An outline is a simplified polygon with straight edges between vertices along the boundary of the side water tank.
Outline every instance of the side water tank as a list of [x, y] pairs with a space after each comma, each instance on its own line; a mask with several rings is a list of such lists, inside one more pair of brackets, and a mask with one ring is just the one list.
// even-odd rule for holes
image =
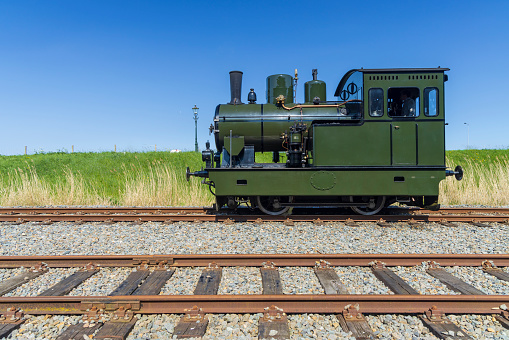
[[326, 102], [326, 86], [325, 82], [317, 79], [317, 69], [313, 69], [312, 75], [314, 80], [309, 81], [304, 84], [305, 98], [305, 103], [310, 103], [314, 102], [314, 98], [319, 98], [319, 102]]
[[293, 103], [294, 100], [293, 95], [293, 80], [292, 76], [285, 74], [275, 74], [267, 77], [267, 103], [276, 105], [276, 99], [279, 95], [283, 95], [285, 98], [285, 103]]

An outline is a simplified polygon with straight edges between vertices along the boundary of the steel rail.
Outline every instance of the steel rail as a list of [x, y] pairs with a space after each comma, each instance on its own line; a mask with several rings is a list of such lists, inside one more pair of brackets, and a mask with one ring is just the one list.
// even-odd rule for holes
[[222, 215], [200, 214], [141, 214], [135, 215], [129, 214], [107, 215], [102, 214], [98, 215], [91, 214], [85, 215], [55, 215], [43, 214], [33, 215], [0, 215], [0, 222], [14, 222], [18, 223], [33, 222], [177, 222], [181, 221], [190, 222], [223, 222], [227, 221], [242, 222], [284, 222], [290, 220], [294, 222], [315, 222], [319, 220], [323, 222], [344, 222], [348, 221], [359, 222], [377, 222], [381, 220], [389, 222], [441, 222], [445, 220], [449, 222], [496, 222], [509, 223], [509, 215], [376, 215], [372, 216], [354, 215], [300, 215], [282, 216], [260, 215]]
[[263, 313], [266, 308], [273, 305], [283, 309], [287, 313], [341, 313], [347, 305], [359, 305], [359, 312], [366, 313], [400, 314], [411, 313], [423, 313], [433, 306], [445, 313], [478, 314], [488, 314], [501, 313], [500, 306], [509, 303], [509, 295], [383, 295], [379, 294], [361, 295], [294, 294], [296, 295], [168, 295], [146, 296], [74, 296], [42, 297], [0, 297], [0, 312], [4, 312], [11, 307], [21, 308], [26, 314], [82, 314], [94, 306], [99, 309], [114, 310], [122, 306], [138, 314], [171, 313], [185, 313], [187, 309], [197, 306], [207, 313]]
[[[39, 214], [178, 214], [207, 213], [214, 213], [213, 207], [47, 207], [43, 208], [29, 207], [2, 207], [0, 210], [0, 215]], [[420, 214], [465, 214], [469, 213], [492, 214], [509, 214], [509, 208], [478, 208], [474, 207], [470, 208], [458, 208], [454, 207], [448, 208], [442, 208], [436, 211], [412, 207], [390, 207], [388, 211], [397, 213]]]
[[415, 266], [429, 261], [433, 261], [443, 266], [481, 266], [484, 260], [492, 261], [496, 266], [501, 267], [509, 266], [509, 254], [193, 254], [163, 254], [159, 255], [75, 255], [53, 256], [0, 256], [0, 268], [17, 268], [22, 267], [29, 268], [42, 262], [51, 268], [83, 267], [90, 263], [104, 267], [136, 267], [144, 263], [151, 265], [162, 264], [175, 267], [200, 267], [207, 266], [211, 263], [215, 263], [219, 266], [234, 266], [261, 267], [265, 263], [273, 262], [278, 267], [288, 266], [293, 267], [313, 267], [321, 260], [327, 261], [331, 266], [370, 266], [373, 261], [380, 261], [389, 266]]
[[0, 209], [0, 215], [6, 214], [10, 215], [11, 214], [125, 214], [129, 213], [136, 214], [155, 214], [153, 213], [162, 214], [194, 213], [206, 213], [212, 211], [212, 207], [81, 207], [59, 207], [37, 208], [27, 207], [17, 208], [8, 208], [4, 207]]

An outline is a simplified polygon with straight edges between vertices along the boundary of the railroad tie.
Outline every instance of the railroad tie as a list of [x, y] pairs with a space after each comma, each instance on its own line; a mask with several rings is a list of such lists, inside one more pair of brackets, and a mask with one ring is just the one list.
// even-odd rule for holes
[[427, 273], [436, 278], [446, 285], [447, 287], [456, 292], [467, 295], [485, 295], [485, 293], [481, 291], [469, 284], [449, 273], [442, 268], [431, 267], [426, 270]]
[[404, 280], [391, 270], [385, 267], [384, 263], [376, 260], [373, 264], [371, 269], [376, 278], [381, 281], [392, 291], [396, 294], [400, 294], [419, 295], [419, 293], [408, 284]]
[[283, 294], [282, 285], [278, 268], [274, 264], [273, 262], [268, 263], [264, 262], [262, 267], [260, 268], [260, 272], [262, 280], [262, 294], [269, 295], [278, 295]]
[[[194, 306], [187, 310], [185, 316], [180, 319], [174, 330], [174, 335], [178, 338], [201, 337], [205, 334], [208, 325], [209, 319], [198, 306]], [[194, 295], [217, 295], [217, 294], [222, 276], [222, 269], [214, 262], [209, 264], [208, 268], [203, 270], [194, 291]]]
[[[169, 269], [163, 268], [157, 268], [148, 275], [143, 283], [138, 287], [135, 290], [131, 295], [158, 295], [166, 283], [172, 276], [176, 270], [173, 268]], [[134, 287], [134, 281], [130, 287]], [[141, 273], [140, 276], [144, 276]]]
[[[258, 337], [261, 339], [290, 339], [289, 327], [287, 317], [283, 310], [276, 306], [272, 305], [266, 308], [263, 316], [258, 320]], [[279, 271], [273, 262], [263, 262], [260, 271], [262, 279], [262, 294], [267, 295], [282, 295], [283, 293], [282, 284]]]
[[179, 321], [179, 322], [174, 329], [173, 335], [181, 338], [202, 337], [205, 333], [208, 326], [209, 320], [202, 310], [196, 306], [192, 306], [194, 307], [185, 311], [185, 315]]
[[65, 329], [55, 340], [79, 340], [86, 339], [85, 336], [89, 337], [99, 329], [103, 324], [100, 322], [94, 324], [82, 323], [78, 323], [70, 326]]
[[105, 323], [99, 330], [97, 334], [92, 339], [120, 339], [125, 340], [133, 328], [137, 321], [137, 317], [133, 317], [130, 321], [126, 322], [117, 322], [109, 321]]
[[[426, 313], [426, 317], [421, 315], [419, 316], [421, 320], [431, 331], [434, 335], [441, 339], [471, 339], [466, 332], [447, 318], [445, 314], [435, 309], [431, 309]], [[372, 271], [376, 278], [383, 282], [390, 290], [397, 294], [419, 295], [419, 293], [394, 272], [386, 267], [384, 263], [376, 260], [372, 265]]]
[[[351, 305], [345, 307], [345, 312], [336, 315], [336, 316], [342, 328], [346, 333], [351, 332], [356, 339], [374, 339], [375, 337], [371, 328], [361, 313], [360, 314], [356, 308], [351, 310]], [[323, 288], [326, 294], [340, 294], [345, 295], [349, 293], [345, 285], [343, 285], [334, 269], [330, 267], [330, 263], [321, 259], [320, 261], [315, 264], [314, 272]]]
[[326, 294], [349, 294], [349, 293], [345, 285], [343, 285], [334, 269], [329, 267], [330, 263], [321, 259], [315, 266], [314, 271], [316, 275]]
[[[441, 281], [450, 289], [465, 295], [485, 295], [485, 293], [460, 279], [447, 272], [443, 268], [439, 268], [433, 262], [427, 270], [428, 273]], [[509, 281], [509, 275], [494, 265], [492, 261], [485, 261], [482, 263], [483, 267], [483, 271], [498, 278], [499, 280]], [[502, 310], [500, 315], [493, 315], [502, 326], [509, 329], [509, 314], [506, 310]]]
[[484, 260], [482, 264], [482, 270], [487, 273], [501, 280], [509, 282], [509, 273], [506, 272], [499, 268], [492, 261]]
[[78, 286], [84, 281], [99, 271], [95, 266], [89, 264], [86, 269], [76, 272], [60, 281], [52, 287], [41, 293], [37, 296], [61, 296], [66, 295]]
[[289, 327], [287, 317], [283, 310], [276, 306], [272, 305], [266, 308], [263, 317], [259, 318], [258, 331], [258, 339], [276, 339], [281, 340], [290, 339]]
[[194, 291], [194, 295], [217, 295], [218, 290], [222, 275], [222, 269], [214, 263], [210, 263], [208, 268], [204, 269], [202, 272]]
[[47, 266], [40, 264], [12, 278], [6, 280], [0, 283], [0, 296], [8, 293], [12, 291], [18, 287], [39, 276], [47, 272]]
[[108, 296], [120, 296], [131, 295], [140, 285], [151, 272], [147, 269], [139, 269], [135, 271], [132, 271], [126, 279], [113, 291]]
[[[135, 271], [131, 272], [129, 276], [113, 291], [108, 296], [144, 295], [158, 295], [162, 288], [175, 272], [175, 269], [167, 269], [163, 263], [159, 263], [159, 267], [150, 272], [148, 265], [143, 265]], [[126, 313], [124, 309], [119, 309], [116, 313], [120, 312], [122, 317], [117, 317], [103, 324], [99, 323], [94, 325], [94, 329], [100, 329], [93, 339], [106, 339], [110, 338], [119, 339], [126, 339], [133, 328], [138, 319], [129, 311]], [[62, 335], [69, 336], [65, 333], [68, 332], [71, 337], [63, 337], [60, 339], [82, 339], [84, 335], [91, 335], [86, 327], [83, 327], [83, 324], [79, 324], [69, 327]]]
[[439, 310], [433, 305], [432, 308], [426, 312], [424, 316], [421, 315], [419, 316], [424, 325], [428, 327], [434, 335], [441, 339], [448, 339], [457, 340], [468, 339], [472, 339], [467, 333], [460, 328], [449, 319], [443, 312]]

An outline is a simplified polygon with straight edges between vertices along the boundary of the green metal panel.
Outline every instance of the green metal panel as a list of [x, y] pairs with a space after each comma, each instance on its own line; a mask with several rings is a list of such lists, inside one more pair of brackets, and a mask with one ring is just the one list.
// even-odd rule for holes
[[390, 125], [391, 132], [392, 156], [392, 165], [417, 165], [417, 149], [416, 136], [417, 126], [414, 121], [393, 121]]
[[422, 121], [418, 123], [418, 135], [417, 139], [418, 147], [418, 165], [445, 165], [445, 155], [444, 126], [444, 121]]
[[374, 122], [365, 124], [358, 126], [315, 126], [313, 129], [313, 147], [314, 153], [313, 158], [315, 166], [356, 165], [391, 165], [390, 152], [390, 131], [388, 122]]
[[[217, 195], [224, 196], [230, 195], [237, 196], [275, 195], [284, 196], [296, 196], [300, 195], [313, 196], [371, 195], [392, 195], [397, 196], [424, 195], [428, 196], [438, 195], [438, 184], [445, 176], [445, 170], [400, 170], [396, 169], [380, 170], [345, 170], [315, 169], [311, 170], [299, 169], [263, 170], [259, 169], [247, 170], [234, 169], [210, 169], [210, 178], [215, 184]], [[402, 182], [396, 182], [394, 177], [405, 178]]]
[[224, 146], [228, 153], [232, 156], [236, 156], [241, 152], [244, 147], [244, 136], [238, 136], [240, 137], [235, 137], [229, 138], [231, 137], [225, 137], [224, 140]]

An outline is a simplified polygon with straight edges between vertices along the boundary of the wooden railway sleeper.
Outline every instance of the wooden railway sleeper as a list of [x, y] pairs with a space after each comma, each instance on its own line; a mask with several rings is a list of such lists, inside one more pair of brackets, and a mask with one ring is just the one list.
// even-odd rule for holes
[[202, 309], [195, 305], [190, 309], [186, 309], [184, 317], [182, 317], [177, 325], [175, 326], [173, 335], [178, 337], [176, 338], [202, 337], [205, 333], [209, 323], [209, 319], [202, 310]]
[[434, 335], [441, 339], [473, 339], [467, 335], [465, 331], [460, 328], [447, 317], [444, 312], [433, 305], [433, 306], [422, 315], [420, 316], [421, 320], [431, 331]]

